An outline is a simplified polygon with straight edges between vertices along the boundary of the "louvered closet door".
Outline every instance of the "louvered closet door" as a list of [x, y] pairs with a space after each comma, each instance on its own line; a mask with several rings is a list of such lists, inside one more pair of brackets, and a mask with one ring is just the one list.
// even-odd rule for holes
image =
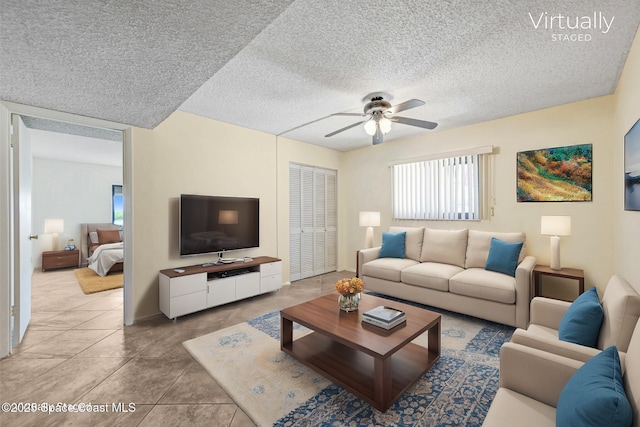
[[336, 247], [337, 241], [336, 224], [337, 218], [336, 199], [337, 195], [336, 180], [336, 172], [319, 168], [290, 164], [290, 276], [292, 281], [336, 270], [337, 261], [337, 252]]

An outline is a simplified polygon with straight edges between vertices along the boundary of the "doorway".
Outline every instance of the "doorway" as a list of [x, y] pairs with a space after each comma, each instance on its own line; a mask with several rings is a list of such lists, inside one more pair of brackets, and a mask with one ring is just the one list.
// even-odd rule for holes
[[[130, 192], [129, 185], [131, 174], [131, 129], [127, 126], [100, 120], [10, 103], [2, 102], [0, 106], [0, 149], [2, 153], [3, 171], [0, 175], [0, 229], [10, 238], [2, 240], [0, 249], [10, 255], [0, 260], [0, 313], [0, 358], [8, 355], [11, 351], [12, 309], [13, 295], [20, 282], [21, 274], [16, 267], [23, 264], [19, 250], [24, 240], [17, 229], [15, 218], [19, 217], [14, 210], [16, 192], [19, 187], [19, 179], [14, 170], [14, 147], [11, 141], [12, 129], [11, 122], [14, 115], [29, 117], [36, 120], [53, 121], [68, 129], [91, 128], [99, 132], [115, 132], [119, 134], [121, 146], [119, 156], [122, 160], [121, 184], [123, 188], [124, 210], [123, 221], [125, 225], [124, 238], [132, 242], [132, 215], [130, 207]], [[125, 324], [133, 324], [132, 296], [133, 292], [130, 285], [133, 275], [132, 268], [126, 268], [124, 278], [123, 307]], [[125, 265], [132, 266], [132, 251], [125, 248]], [[37, 233], [37, 221], [30, 225], [33, 229], [29, 234]], [[109, 204], [111, 199], [111, 185], [107, 191]], [[72, 189], [71, 193], [81, 194], [81, 189]], [[111, 209], [110, 204], [106, 213], [110, 221]], [[81, 185], [82, 177], [77, 177], [77, 186]], [[24, 262], [32, 264], [32, 257]]]

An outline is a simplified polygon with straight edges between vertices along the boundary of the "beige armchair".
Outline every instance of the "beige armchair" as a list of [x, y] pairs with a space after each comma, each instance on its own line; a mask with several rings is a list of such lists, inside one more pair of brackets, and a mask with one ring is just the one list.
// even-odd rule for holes
[[[556, 425], [556, 410], [560, 396], [566, 384], [574, 374], [584, 363], [580, 361], [519, 344], [511, 342], [503, 344], [500, 354], [500, 386], [485, 418], [483, 427], [543, 427]], [[633, 427], [639, 427], [638, 409], [640, 405], [640, 325], [630, 340], [626, 359], [622, 366], [624, 388], [633, 413]]]
[[640, 296], [629, 283], [619, 276], [614, 275], [610, 280], [605, 290], [601, 301], [604, 312], [604, 319], [601, 326], [597, 345], [597, 349], [559, 340], [558, 331], [561, 319], [571, 303], [542, 297], [537, 297], [532, 300], [530, 310], [531, 316], [529, 325], [527, 329], [517, 329], [512, 336], [511, 342], [546, 351], [562, 356], [585, 362], [605, 348], [613, 345], [617, 347], [623, 362], [633, 332], [640, 315]]

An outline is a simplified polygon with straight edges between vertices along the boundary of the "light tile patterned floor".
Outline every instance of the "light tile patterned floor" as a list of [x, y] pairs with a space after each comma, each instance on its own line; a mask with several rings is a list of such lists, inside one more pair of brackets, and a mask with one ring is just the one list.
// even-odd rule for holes
[[[0, 361], [0, 402], [64, 404], [91, 403], [99, 412], [69, 413], [0, 413], [0, 425], [22, 426], [47, 425], [137, 426], [180, 425], [253, 426], [252, 422], [216, 383], [182, 347], [183, 341], [242, 322], [259, 315], [305, 301], [327, 293], [335, 292], [333, 285], [340, 278], [354, 276], [349, 272], [337, 272], [298, 281], [276, 292], [181, 317], [176, 324], [162, 316], [127, 327], [122, 326], [122, 289], [88, 295], [83, 294], [71, 269], [34, 273], [32, 281], [32, 320], [23, 341], [9, 357]], [[130, 403], [135, 404], [135, 411], [115, 412], [112, 403], [128, 409]]]

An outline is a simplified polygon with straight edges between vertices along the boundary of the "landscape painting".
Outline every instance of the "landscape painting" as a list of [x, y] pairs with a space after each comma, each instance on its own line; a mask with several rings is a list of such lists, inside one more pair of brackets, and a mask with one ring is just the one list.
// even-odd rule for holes
[[551, 148], [520, 152], [517, 155], [517, 202], [549, 202], [592, 201], [592, 144], [577, 145]]
[[640, 211], [640, 120], [638, 120], [625, 136], [624, 143], [624, 160], [625, 210]]

